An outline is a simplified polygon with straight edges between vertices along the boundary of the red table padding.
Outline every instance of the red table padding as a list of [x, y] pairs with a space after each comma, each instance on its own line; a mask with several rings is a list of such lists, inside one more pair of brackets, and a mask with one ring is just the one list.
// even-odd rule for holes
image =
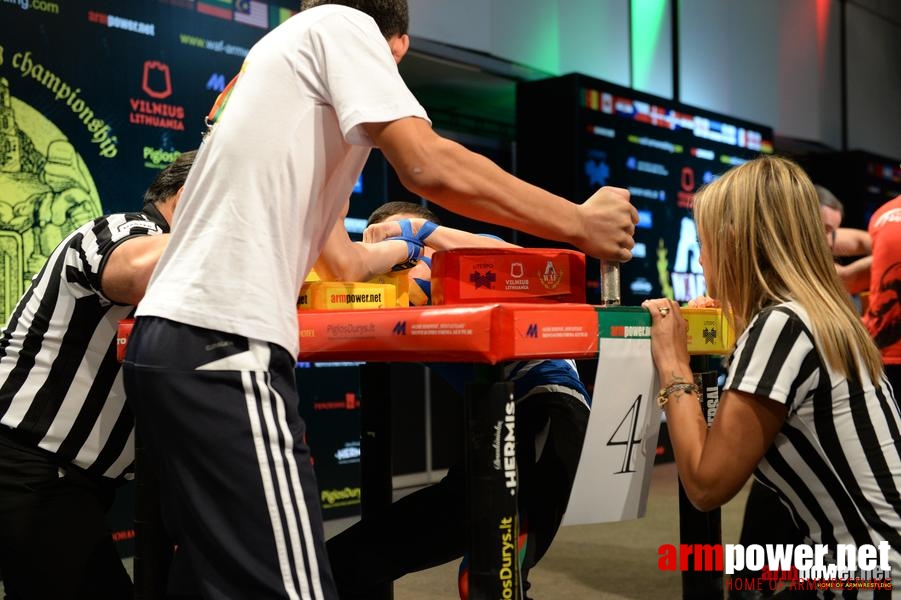
[[[484, 304], [335, 311], [303, 310], [298, 315], [301, 360], [316, 361], [426, 362], [431, 361], [496, 363], [514, 359], [545, 358], [588, 358], [596, 356], [598, 349], [598, 319], [595, 307], [587, 304], [569, 304], [496, 303]], [[119, 323], [117, 354], [122, 361], [132, 322], [127, 320]]]
[[432, 305], [451, 305], [481, 303], [584, 303], [586, 290], [585, 273], [585, 254], [574, 250], [537, 248], [501, 248], [479, 249], [468, 248], [436, 252], [432, 259], [431, 272]]

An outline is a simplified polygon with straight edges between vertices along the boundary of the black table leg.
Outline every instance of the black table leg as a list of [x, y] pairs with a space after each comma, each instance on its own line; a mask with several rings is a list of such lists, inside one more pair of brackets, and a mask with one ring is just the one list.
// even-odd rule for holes
[[[390, 399], [390, 372], [389, 365], [385, 363], [365, 363], [361, 368], [361, 518], [376, 515], [391, 504], [393, 499], [391, 448]], [[393, 600], [393, 582], [388, 581], [373, 596], [373, 600]]]
[[492, 382], [470, 383], [466, 388], [464, 405], [465, 415], [465, 456], [469, 562], [469, 600], [521, 599], [522, 595], [518, 557], [517, 476], [515, 458], [515, 406], [512, 393], [512, 384], [496, 379]]
[[[722, 543], [721, 524], [721, 509], [717, 508], [708, 512], [701, 512], [692, 505], [684, 491], [681, 481], [679, 481], [679, 508], [680, 544], [692, 546], [692, 551], [688, 563], [689, 569], [682, 572], [683, 600], [722, 600], [724, 596], [724, 575], [722, 569], [718, 570], [708, 563], [705, 569], [703, 561], [696, 566], [695, 559], [711, 558], [713, 554], [712, 546]], [[708, 425], [712, 422], [719, 399], [716, 371], [697, 372], [706, 366], [705, 357], [693, 357], [692, 364], [701, 391], [700, 398], [701, 408], [707, 419]], [[680, 550], [680, 556], [686, 551]]]

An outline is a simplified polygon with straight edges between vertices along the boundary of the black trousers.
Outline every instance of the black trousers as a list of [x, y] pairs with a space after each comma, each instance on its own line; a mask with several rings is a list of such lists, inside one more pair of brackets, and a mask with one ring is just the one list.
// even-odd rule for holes
[[304, 435], [305, 426], [297, 411], [298, 400], [294, 375], [295, 360], [280, 346], [155, 318], [138, 318], [133, 329], [124, 366], [125, 385], [149, 465], [157, 468], [162, 518], [171, 540], [177, 545], [169, 577], [169, 590], [173, 595], [196, 594], [208, 600], [246, 598], [261, 600], [291, 598], [337, 600], [325, 549], [319, 494]]
[[0, 566], [7, 600], [132, 600], [133, 586], [115, 547], [105, 518], [115, 493], [115, 482], [91, 476], [76, 467], [59, 467], [50, 455], [11, 440], [4, 432], [0, 432]]
[[[371, 599], [373, 588], [409, 573], [433, 567], [462, 557], [465, 551], [466, 533], [463, 466], [459, 463], [450, 468], [446, 477], [439, 482], [404, 497], [376, 516], [364, 519], [329, 540], [327, 546], [341, 600]], [[527, 573], [543, 556], [552, 543], [564, 515], [578, 464], [589, 415], [589, 408], [566, 394], [544, 393], [531, 396], [516, 404], [517, 462], [521, 529], [528, 531], [522, 567], [523, 587], [528, 590]]]

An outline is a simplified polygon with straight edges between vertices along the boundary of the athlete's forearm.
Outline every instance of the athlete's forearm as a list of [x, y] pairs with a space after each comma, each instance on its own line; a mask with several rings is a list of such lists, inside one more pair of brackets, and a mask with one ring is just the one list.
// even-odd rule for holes
[[322, 253], [314, 268], [320, 279], [331, 281], [366, 281], [378, 275], [391, 271], [394, 266], [405, 261], [409, 253], [407, 243], [401, 240], [385, 240], [375, 244], [353, 243], [347, 246], [340, 255]]

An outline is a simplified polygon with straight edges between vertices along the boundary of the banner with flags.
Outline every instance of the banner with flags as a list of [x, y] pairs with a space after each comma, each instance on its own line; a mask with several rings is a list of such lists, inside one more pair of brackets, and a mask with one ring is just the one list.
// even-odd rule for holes
[[235, 0], [234, 15], [233, 19], [237, 22], [265, 29], [269, 27], [268, 5], [264, 2], [256, 0]]
[[298, 11], [273, 5], [269, 5], [269, 27], [274, 28], [296, 14]]
[[233, 0], [197, 0], [196, 7], [197, 12], [208, 15], [228, 20], [231, 20], [233, 15]]

